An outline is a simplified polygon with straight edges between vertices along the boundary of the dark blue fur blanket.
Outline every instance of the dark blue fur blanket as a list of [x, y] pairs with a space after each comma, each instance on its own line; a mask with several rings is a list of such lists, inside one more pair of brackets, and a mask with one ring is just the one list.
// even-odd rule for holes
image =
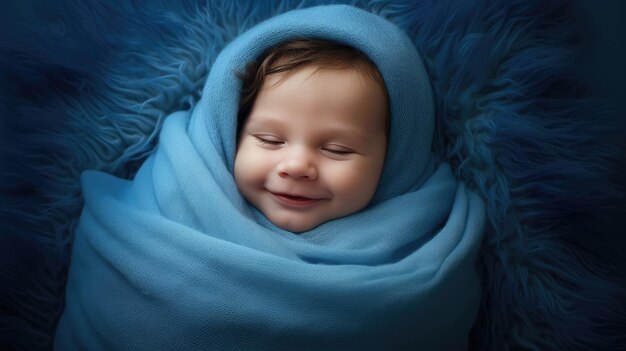
[[[489, 227], [479, 260], [484, 290], [481, 311], [470, 338], [474, 349], [531, 349], [536, 350], [623, 349], [624, 295], [608, 259], [615, 254], [602, 239], [611, 228], [607, 221], [620, 194], [609, 180], [618, 155], [615, 129], [608, 119], [606, 104], [590, 95], [581, 62], [579, 15], [566, 1], [418, 1], [364, 0], [348, 2], [388, 18], [406, 31], [421, 54], [430, 77], [436, 103], [437, 129], [434, 148], [440, 158], [451, 164], [458, 179], [467, 182], [487, 203]], [[159, 0], [144, 4], [132, 1], [65, 1], [21, 3], [12, 7], [0, 30], [0, 326], [0, 348], [48, 349], [63, 305], [64, 282], [69, 261], [73, 227], [82, 206], [78, 175], [85, 169], [99, 169], [128, 179], [152, 150], [166, 115], [196, 102], [216, 54], [238, 34], [262, 20], [289, 9], [339, 1], [228, 2]]]

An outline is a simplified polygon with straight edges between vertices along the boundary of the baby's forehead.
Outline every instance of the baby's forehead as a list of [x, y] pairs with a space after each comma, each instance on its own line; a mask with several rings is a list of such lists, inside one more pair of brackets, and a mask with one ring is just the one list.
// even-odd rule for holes
[[316, 116], [329, 115], [337, 116], [332, 120], [323, 120], [327, 123], [335, 123], [361, 130], [366, 134], [383, 128], [387, 133], [388, 123], [388, 113], [387, 98], [385, 94], [376, 83], [362, 72], [352, 67], [342, 68], [327, 68], [317, 65], [308, 65], [297, 70], [273, 75], [266, 82], [256, 99], [251, 117], [252, 122], [258, 119], [258, 122], [268, 121], [270, 125], [275, 123], [271, 119], [284, 120], [288, 123], [297, 114], [310, 114], [312, 119]]
[[351, 88], [377, 88], [384, 93], [383, 89], [380, 89], [375, 81], [370, 78], [368, 74], [352, 66], [327, 66], [316, 64], [309, 64], [295, 69], [266, 76], [264, 82], [262, 89], [270, 89], [287, 81], [293, 86], [299, 85], [305, 87], [307, 83], [318, 83], [322, 80], [332, 81], [333, 85], [342, 84], [352, 84]]

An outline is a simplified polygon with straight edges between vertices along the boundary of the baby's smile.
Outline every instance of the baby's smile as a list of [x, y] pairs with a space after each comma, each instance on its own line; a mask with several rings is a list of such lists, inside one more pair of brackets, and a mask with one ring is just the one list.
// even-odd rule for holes
[[271, 192], [276, 198], [278, 202], [286, 206], [290, 207], [303, 208], [311, 206], [320, 202], [324, 200], [324, 198], [317, 198], [305, 196], [293, 195], [285, 193], [281, 193]]

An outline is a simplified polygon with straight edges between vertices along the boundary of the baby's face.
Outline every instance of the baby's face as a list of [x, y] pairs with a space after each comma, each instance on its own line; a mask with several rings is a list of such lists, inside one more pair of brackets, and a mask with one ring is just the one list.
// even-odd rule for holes
[[281, 75], [268, 76], [256, 99], [251, 112], [242, 130], [235, 160], [234, 170], [237, 187], [246, 199], [278, 227], [294, 232], [306, 231], [330, 220], [351, 214], [365, 207], [373, 196], [383, 167], [386, 149], [385, 115], [387, 110], [385, 97], [382, 88], [354, 69], [336, 70], [319, 69], [313, 66], [297, 71], [280, 82]]

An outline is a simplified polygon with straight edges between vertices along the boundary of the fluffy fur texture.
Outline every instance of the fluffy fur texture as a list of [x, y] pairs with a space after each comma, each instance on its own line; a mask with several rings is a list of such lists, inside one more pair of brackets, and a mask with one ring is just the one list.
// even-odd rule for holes
[[[535, 350], [620, 349], [625, 341], [614, 331], [624, 320], [623, 291], [611, 281], [595, 253], [606, 253], [605, 248], [592, 246], [603, 231], [601, 213], [615, 191], [606, 180], [612, 155], [609, 126], [598, 102], [588, 98], [577, 70], [577, 34], [565, 1], [360, 1], [348, 2], [386, 17], [404, 29], [416, 44], [430, 76], [436, 102], [438, 130], [434, 147], [440, 157], [452, 164], [458, 178], [464, 180], [487, 201], [489, 226], [480, 261], [484, 289], [482, 309], [471, 337], [475, 349], [531, 349]], [[131, 178], [140, 163], [152, 150], [165, 115], [196, 103], [212, 62], [223, 45], [257, 22], [292, 8], [309, 6], [333, 1], [282, 1], [279, 7], [255, 1], [220, 2], [198, 1], [191, 5], [185, 2], [163, 0], [141, 5], [123, 1], [107, 2], [64, 1], [32, 4], [28, 19], [2, 31], [6, 39], [0, 43], [0, 71], [4, 77], [0, 99], [0, 218], [4, 231], [0, 239], [0, 312], [0, 346], [33, 349], [48, 349], [62, 305], [65, 276], [69, 261], [73, 226], [82, 206], [78, 176], [85, 169], [96, 169]]]

